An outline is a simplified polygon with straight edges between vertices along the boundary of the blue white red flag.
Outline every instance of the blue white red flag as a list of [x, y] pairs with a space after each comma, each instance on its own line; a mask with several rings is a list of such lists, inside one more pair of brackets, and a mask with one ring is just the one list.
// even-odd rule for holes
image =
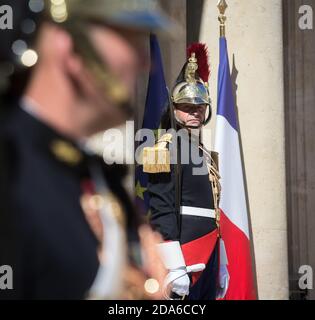
[[226, 295], [225, 299], [230, 300], [251, 300], [256, 299], [256, 291], [253, 279], [252, 261], [250, 247], [249, 223], [247, 206], [244, 183], [244, 174], [241, 157], [241, 153], [239, 135], [239, 128], [236, 113], [231, 81], [226, 38], [221, 36], [220, 41], [220, 59], [218, 83], [218, 103], [216, 132], [215, 149], [219, 154], [219, 167], [221, 178], [222, 191], [220, 204], [221, 216], [221, 227], [222, 237], [225, 243], [228, 260], [228, 268], [230, 276], [229, 288]]

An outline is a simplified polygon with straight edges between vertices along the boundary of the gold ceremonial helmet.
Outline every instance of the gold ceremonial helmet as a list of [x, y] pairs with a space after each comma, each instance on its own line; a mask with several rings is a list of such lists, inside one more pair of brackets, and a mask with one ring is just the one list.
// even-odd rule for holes
[[209, 72], [208, 55], [206, 44], [196, 43], [190, 46], [187, 50], [188, 60], [185, 64], [180, 74], [172, 91], [172, 101], [174, 105], [181, 104], [205, 105], [209, 106], [209, 115], [205, 123], [209, 122], [211, 117], [211, 102], [208, 83], [210, 71]]

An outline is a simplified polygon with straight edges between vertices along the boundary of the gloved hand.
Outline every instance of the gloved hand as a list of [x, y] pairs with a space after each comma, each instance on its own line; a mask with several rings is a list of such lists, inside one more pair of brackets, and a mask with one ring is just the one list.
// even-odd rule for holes
[[[178, 241], [172, 241], [158, 244], [158, 249], [160, 253], [161, 258], [166, 268], [169, 272], [166, 278], [164, 288], [171, 286], [171, 291], [182, 297], [189, 294], [190, 280], [187, 273], [194, 272], [199, 272], [205, 269], [205, 264], [197, 264], [190, 266], [186, 266], [180, 244]], [[166, 298], [169, 299], [168, 294], [165, 294]]]
[[170, 270], [167, 276], [165, 281], [166, 285], [171, 285], [171, 291], [175, 293], [180, 296], [185, 296], [189, 294], [189, 290], [190, 282], [189, 276], [187, 275], [187, 271], [185, 267], [181, 267], [183, 268], [173, 269], [175, 270]]
[[224, 263], [224, 265], [221, 264], [220, 266], [219, 273], [219, 280], [217, 292], [216, 297], [218, 299], [223, 299], [225, 296], [228, 289], [230, 277], [229, 274], [227, 267]]

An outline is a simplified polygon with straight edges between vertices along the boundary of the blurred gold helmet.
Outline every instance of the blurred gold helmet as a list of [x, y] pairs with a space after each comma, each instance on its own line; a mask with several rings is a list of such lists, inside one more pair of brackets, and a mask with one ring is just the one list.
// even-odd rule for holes
[[166, 32], [172, 28], [171, 22], [160, 11], [157, 0], [55, 0], [46, 0], [49, 4], [48, 10], [52, 20], [65, 28], [72, 36], [77, 51], [81, 56], [95, 78], [104, 88], [107, 96], [115, 103], [119, 105], [126, 105], [129, 99], [127, 91], [124, 87], [105, 66], [91, 42], [87, 33], [87, 26], [91, 23], [103, 24], [114, 27], [120, 27], [133, 30], [137, 32]]
[[34, 43], [42, 22], [46, 21], [57, 24], [71, 35], [76, 50], [93, 76], [108, 98], [118, 105], [122, 105], [128, 103], [129, 97], [126, 89], [112, 73], [99, 56], [98, 52], [91, 42], [88, 31], [89, 24], [102, 24], [109, 27], [118, 27], [139, 32], [170, 33], [175, 24], [170, 21], [161, 11], [156, 0], [28, 0], [15, 1], [11, 4], [14, 14], [13, 19], [14, 29], [4, 31], [3, 45], [0, 49], [0, 91], [7, 87], [8, 79], [12, 75], [29, 68], [36, 64], [38, 56], [34, 49]]
[[[128, 28], [145, 29], [153, 32], [161, 30], [167, 31], [170, 26], [170, 22], [162, 13], [159, 7], [157, 0], [74, 0], [44, 0], [50, 5], [48, 9], [53, 20], [58, 23], [62, 23], [70, 20], [91, 21], [109, 24], [119, 26], [124, 26]], [[40, 0], [32, 0], [35, 1], [42, 1]]]

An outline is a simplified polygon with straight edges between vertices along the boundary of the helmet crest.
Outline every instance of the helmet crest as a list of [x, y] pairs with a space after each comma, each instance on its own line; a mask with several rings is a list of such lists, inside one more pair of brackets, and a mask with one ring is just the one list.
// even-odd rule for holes
[[188, 59], [192, 57], [194, 55], [197, 60], [198, 67], [198, 71], [197, 72], [199, 76], [203, 81], [207, 83], [209, 81], [210, 71], [210, 67], [208, 61], [208, 50], [205, 44], [199, 43], [192, 43], [187, 49], [187, 57]]

